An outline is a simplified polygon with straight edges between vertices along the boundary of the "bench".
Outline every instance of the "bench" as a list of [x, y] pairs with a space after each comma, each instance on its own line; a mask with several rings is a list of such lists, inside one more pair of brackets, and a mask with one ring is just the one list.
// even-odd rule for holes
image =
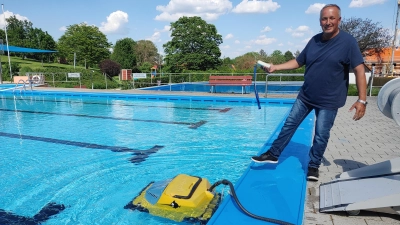
[[209, 84], [211, 87], [211, 93], [216, 92], [216, 86], [242, 86], [242, 95], [244, 91], [245, 93], [245, 86], [249, 86], [252, 85], [252, 76], [246, 75], [248, 76], [215, 76], [211, 75], [209, 78]]

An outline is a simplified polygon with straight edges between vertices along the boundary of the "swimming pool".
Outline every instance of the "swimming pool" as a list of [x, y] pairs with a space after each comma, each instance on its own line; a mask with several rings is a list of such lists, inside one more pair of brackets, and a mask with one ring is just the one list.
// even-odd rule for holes
[[[155, 86], [151, 87], [141, 88], [143, 90], [166, 91], [174, 91], [197, 92], [211, 92], [211, 86], [206, 82], [197, 82], [195, 83], [180, 83], [176, 84]], [[295, 82], [297, 81], [289, 82], [278, 82], [272, 81], [268, 83], [267, 93], [271, 93], [288, 94], [298, 93], [300, 89], [303, 82]], [[221, 93], [242, 93], [242, 86], [216, 86], [214, 92]], [[264, 82], [257, 82], [257, 90], [260, 94], [265, 93], [266, 87]], [[244, 93], [254, 93], [254, 85], [244, 87]]]
[[3, 144], [0, 150], [3, 159], [0, 168], [0, 207], [10, 220], [17, 218], [31, 218], [49, 203], [63, 204], [65, 209], [42, 224], [179, 224], [175, 222], [124, 208], [149, 182], [167, 179], [181, 173], [208, 178], [211, 183], [221, 179], [228, 179], [234, 184], [250, 164], [250, 156], [258, 153], [265, 142], [275, 131], [287, 114], [294, 100], [274, 99], [262, 99], [262, 109], [258, 110], [253, 98], [196, 97], [180, 96], [108, 94], [94, 93], [43, 92], [29, 91], [22, 95], [14, 95], [10, 92], [2, 93], [0, 111], [0, 140]]
[[13, 84], [0, 84], [0, 91], [11, 89], [14, 89], [16, 86], [20, 87], [23, 85], [21, 84], [17, 84], [19, 85]]

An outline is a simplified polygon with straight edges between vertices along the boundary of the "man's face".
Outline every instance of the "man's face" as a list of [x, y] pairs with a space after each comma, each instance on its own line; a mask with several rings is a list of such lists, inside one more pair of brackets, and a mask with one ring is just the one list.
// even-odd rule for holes
[[335, 7], [328, 7], [324, 9], [323, 10], [320, 15], [320, 25], [324, 33], [327, 34], [333, 35], [337, 33], [339, 30], [339, 26], [341, 19], [341, 18], [339, 15], [339, 10]]

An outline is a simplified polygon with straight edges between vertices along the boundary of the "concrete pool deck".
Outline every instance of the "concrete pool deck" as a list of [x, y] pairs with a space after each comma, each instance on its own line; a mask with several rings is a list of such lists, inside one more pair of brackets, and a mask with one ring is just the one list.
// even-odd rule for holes
[[[348, 216], [345, 212], [327, 213], [319, 213], [319, 185], [336, 179], [341, 173], [395, 158], [400, 157], [400, 128], [392, 119], [388, 118], [381, 113], [377, 106], [377, 97], [367, 97], [368, 103], [366, 114], [360, 121], [352, 121], [353, 112], [348, 111], [352, 104], [357, 100], [357, 96], [349, 96], [345, 106], [339, 109], [339, 110], [324, 157], [324, 161], [320, 168], [320, 182], [307, 182], [307, 193], [304, 218], [304, 224], [343, 225], [341, 224], [358, 225], [391, 225], [400, 224], [400, 215], [396, 215], [363, 211], [358, 216]], [[208, 96], [231, 97], [249, 97], [253, 98], [254, 94], [230, 94], [183, 92], [173, 92], [130, 90], [102, 90], [59, 88], [44, 88], [38, 87], [33, 90], [52, 91], [91, 92], [120, 93], [129, 94], [151, 94]], [[267, 98], [295, 98], [297, 95], [271, 95]], [[265, 97], [260, 92], [260, 98]]]

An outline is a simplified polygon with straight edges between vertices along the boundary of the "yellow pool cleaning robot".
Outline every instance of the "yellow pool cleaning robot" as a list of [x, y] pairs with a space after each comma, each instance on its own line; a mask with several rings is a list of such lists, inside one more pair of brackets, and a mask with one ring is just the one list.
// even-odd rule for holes
[[180, 174], [171, 179], [156, 182], [152, 182], [145, 187], [135, 198], [123, 208], [128, 209], [137, 210], [143, 212], [147, 212], [153, 215], [173, 220], [179, 222], [185, 221], [194, 224], [206, 224], [217, 209], [221, 200], [221, 193], [215, 193], [214, 189], [221, 184], [229, 186], [230, 194], [243, 213], [250, 217], [260, 220], [272, 223], [284, 225], [292, 225], [294, 224], [279, 220], [260, 216], [253, 214], [245, 209], [241, 204], [237, 197], [232, 183], [225, 179], [218, 181], [211, 186], [207, 179], [183, 174]]
[[140, 193], [140, 194], [124, 207], [127, 208], [147, 212], [153, 215], [166, 218], [180, 222], [185, 221], [197, 222], [204, 225], [211, 217], [214, 211], [216, 210], [221, 199], [221, 195], [218, 193], [214, 193], [209, 190], [211, 186], [207, 179], [183, 174], [181, 174], [171, 179], [149, 183]]

